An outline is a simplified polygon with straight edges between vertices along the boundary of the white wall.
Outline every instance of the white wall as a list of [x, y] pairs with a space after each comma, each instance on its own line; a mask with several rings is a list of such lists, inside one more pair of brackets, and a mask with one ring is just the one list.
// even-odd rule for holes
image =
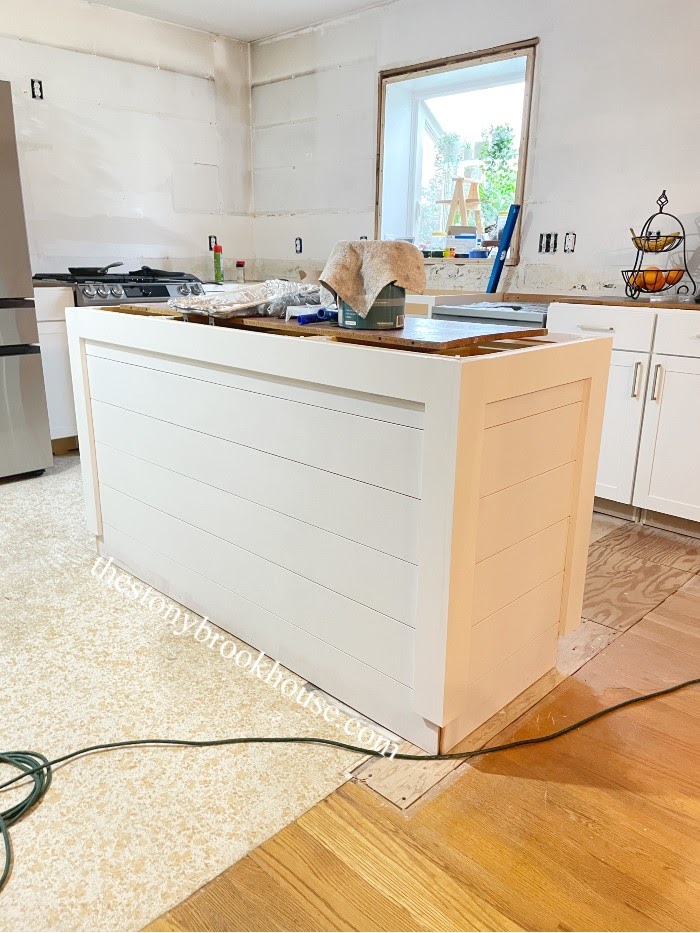
[[[378, 71], [539, 36], [538, 51], [520, 266], [510, 274], [510, 287], [559, 292], [585, 287], [593, 293], [622, 291], [621, 271], [633, 258], [628, 227], [640, 228], [662, 188], [668, 188], [671, 209], [687, 224], [696, 269], [700, 261], [697, 219], [700, 212], [700, 96], [693, 70], [700, 33], [700, 2], [680, 0], [670, 9], [656, 0], [497, 0], [487, 5], [450, 0], [431, 5], [415, 0], [401, 0], [344, 20], [251, 46], [255, 206], [254, 239], [261, 270], [321, 264], [336, 239], [372, 235], [374, 216]], [[538, 255], [538, 233], [558, 230], [561, 242], [569, 229], [578, 234], [575, 254]], [[477, 275], [451, 266], [434, 276], [432, 284], [459, 286], [485, 282], [486, 269]], [[304, 256], [295, 258], [292, 241], [298, 234], [304, 238]]]
[[[11, 80], [33, 272], [62, 271], [70, 264], [99, 264], [122, 259], [127, 269], [143, 264], [212, 275], [206, 236], [216, 233], [229, 263], [251, 255], [251, 215], [249, 45], [74, 0], [0, 0], [0, 79]], [[31, 100], [30, 78], [43, 79], [44, 101]]]

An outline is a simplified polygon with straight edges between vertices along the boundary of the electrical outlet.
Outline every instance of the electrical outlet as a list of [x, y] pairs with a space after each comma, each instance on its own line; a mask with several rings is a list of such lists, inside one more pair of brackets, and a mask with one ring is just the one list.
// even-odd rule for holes
[[33, 99], [43, 100], [43, 84], [42, 80], [36, 79], [31, 79], [31, 95]]
[[553, 253], [557, 251], [558, 241], [558, 234], [555, 232], [550, 232], [546, 233], [541, 233], [539, 239], [539, 253]]
[[217, 235], [209, 235], [208, 239], [209, 247], [209, 251], [213, 251], [214, 247], [214, 246], [218, 245]]
[[303, 245], [302, 244], [302, 237], [296, 237], [294, 242], [295, 248], [295, 254], [302, 254]]
[[367, 235], [363, 235], [358, 238], [361, 240], [368, 240], [368, 236]]
[[576, 232], [568, 232], [565, 234], [564, 245], [564, 253], [572, 253], [575, 251], [576, 237]]

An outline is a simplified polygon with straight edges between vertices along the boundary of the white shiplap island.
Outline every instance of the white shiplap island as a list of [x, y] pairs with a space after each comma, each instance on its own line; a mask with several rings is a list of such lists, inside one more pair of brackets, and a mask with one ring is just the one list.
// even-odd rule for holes
[[558, 637], [579, 623], [597, 461], [611, 341], [606, 338], [546, 338], [492, 345], [465, 357], [401, 351], [75, 308], [67, 316], [88, 522], [100, 553], [357, 710], [428, 751], [448, 750], [553, 667]]

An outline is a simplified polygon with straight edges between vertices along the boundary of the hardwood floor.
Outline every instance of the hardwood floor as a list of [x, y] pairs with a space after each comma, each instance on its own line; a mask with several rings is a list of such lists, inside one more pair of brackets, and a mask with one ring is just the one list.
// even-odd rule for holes
[[[460, 766], [407, 811], [394, 808], [361, 783], [347, 784], [152, 925], [152, 931], [217, 930], [698, 930], [700, 919], [700, 687], [692, 688], [622, 711], [550, 743], [488, 756]], [[627, 536], [615, 529], [593, 545], [590, 584], [601, 614], [617, 627], [623, 617], [614, 607], [629, 594], [617, 587], [602, 587], [599, 574], [624, 565], [637, 581], [633, 599], [639, 610], [642, 592], [647, 594], [643, 613], [621, 634], [611, 628], [611, 642], [596, 628], [603, 650], [495, 739], [494, 743], [546, 733], [625, 698], [700, 675], [700, 580], [694, 547], [683, 536], [643, 532], [629, 526]], [[658, 587], [659, 573], [675, 573], [673, 592]], [[601, 548], [608, 552], [601, 572]]]

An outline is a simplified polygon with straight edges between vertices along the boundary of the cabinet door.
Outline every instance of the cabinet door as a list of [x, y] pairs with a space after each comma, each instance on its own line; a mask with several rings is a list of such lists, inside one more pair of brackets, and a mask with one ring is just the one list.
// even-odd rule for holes
[[77, 436], [77, 428], [68, 349], [66, 326], [65, 322], [39, 322], [38, 328], [49, 419], [51, 439]]
[[595, 492], [597, 496], [618, 502], [631, 504], [632, 494], [641, 427], [649, 360], [649, 354], [634, 353], [614, 350], [612, 354], [601, 441], [601, 448]]
[[645, 411], [633, 503], [637, 506], [700, 522], [700, 432], [698, 428], [700, 408], [700, 359], [653, 354], [647, 392], [648, 398]]
[[74, 306], [75, 300], [72, 287], [37, 286], [34, 290], [34, 298], [37, 322], [60, 321], [65, 321], [65, 308]]

